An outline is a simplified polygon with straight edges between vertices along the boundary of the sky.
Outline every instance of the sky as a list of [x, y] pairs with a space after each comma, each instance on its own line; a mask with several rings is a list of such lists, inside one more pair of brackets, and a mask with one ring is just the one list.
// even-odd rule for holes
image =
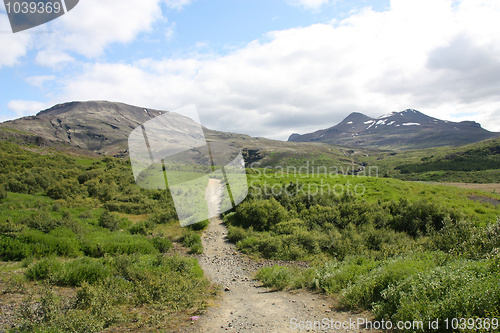
[[483, 0], [199, 0], [81, 0], [74, 9], [49, 23], [22, 32], [12, 33], [4, 5], [0, 3], [0, 121], [31, 115], [56, 104], [72, 101], [107, 100], [160, 110], [173, 110], [195, 103], [203, 125], [212, 129], [283, 140], [293, 133], [306, 133], [335, 125], [352, 112], [361, 112], [373, 117], [410, 108], [440, 119], [453, 121], [474, 120], [490, 131], [500, 131], [500, 1]]

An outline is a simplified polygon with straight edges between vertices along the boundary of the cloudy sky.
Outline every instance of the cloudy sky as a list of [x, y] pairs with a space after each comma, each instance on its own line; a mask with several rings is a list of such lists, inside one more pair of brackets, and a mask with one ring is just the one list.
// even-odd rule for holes
[[435, 117], [452, 121], [475, 120], [491, 131], [500, 131], [500, 0], [395, 0], [389, 1], [347, 0], [81, 0], [79, 4], [65, 15], [49, 23], [26, 31], [12, 34], [4, 5], [0, 3], [0, 121], [34, 114], [55, 104], [70, 101], [100, 100], [117, 101], [143, 107], [170, 110], [191, 104], [196, 104], [203, 124], [210, 128], [284, 140], [293, 132], [304, 133], [335, 125], [354, 110], [372, 116], [413, 108]]

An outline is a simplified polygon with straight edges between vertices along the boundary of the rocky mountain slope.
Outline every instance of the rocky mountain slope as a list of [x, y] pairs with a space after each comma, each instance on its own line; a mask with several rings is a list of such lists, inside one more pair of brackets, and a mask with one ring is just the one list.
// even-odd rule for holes
[[165, 112], [132, 106], [120, 103], [115, 103], [100, 101], [92, 101], [90, 102], [73, 102], [56, 105], [46, 110], [41, 111], [36, 115], [5, 122], [0, 124], [0, 128], [15, 130], [18, 138], [27, 142], [50, 146], [64, 145], [101, 154], [123, 154], [127, 148], [127, 138], [131, 131], [141, 124]]
[[[90, 101], [88, 102], [72, 102], [56, 105], [33, 116], [25, 117], [0, 123], [0, 140], [6, 140], [24, 145], [29, 144], [41, 147], [49, 147], [81, 155], [103, 155], [121, 157], [128, 157], [128, 136], [136, 127], [157, 116], [168, 112], [133, 106], [121, 103], [102, 101]], [[217, 131], [204, 128], [205, 139], [213, 141], [220, 140], [242, 149], [243, 156], [248, 165], [262, 166], [284, 166], [290, 164], [297, 165], [312, 159], [317, 160], [321, 158], [330, 164], [337, 165], [351, 164], [354, 152], [342, 148], [320, 143], [315, 144], [295, 142], [287, 142], [262, 138], [256, 138], [241, 134]]]
[[500, 133], [490, 132], [482, 128], [480, 124], [472, 121], [454, 122], [446, 121], [431, 117], [411, 108], [400, 112], [395, 112], [376, 118], [372, 118], [360, 113], [352, 113], [341, 122], [333, 127], [306, 134], [292, 134], [287, 141], [294, 142], [323, 142], [346, 146], [363, 147], [372, 147], [388, 149], [409, 149], [448, 146], [457, 146], [493, 138], [499, 137]]

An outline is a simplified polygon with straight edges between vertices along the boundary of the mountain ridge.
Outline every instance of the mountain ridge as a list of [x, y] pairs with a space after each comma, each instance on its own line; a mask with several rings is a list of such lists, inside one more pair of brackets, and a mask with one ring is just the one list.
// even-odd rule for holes
[[133, 106], [121, 103], [102, 101], [92, 101], [86, 102], [75, 101], [55, 105], [39, 112], [34, 116], [29, 116], [7, 121], [0, 124], [0, 128], [7, 128], [27, 133], [38, 138], [38, 141], [45, 141], [48, 145], [55, 144], [66, 145], [85, 150], [93, 151], [99, 154], [121, 154], [126, 150], [128, 134], [135, 128], [145, 122], [167, 111], [162, 111]]
[[[34, 145], [40, 147], [68, 152], [74, 155], [95, 156], [112, 156], [122, 158], [128, 158], [128, 137], [133, 129], [158, 115], [169, 112], [133, 106], [122, 103], [103, 101], [85, 101], [63, 103], [39, 112], [34, 116], [29, 116], [0, 123], [0, 139], [23, 145]], [[294, 160], [314, 157], [327, 157], [338, 164], [347, 163], [344, 151], [341, 147], [334, 147], [328, 144], [322, 144], [296, 143], [253, 137], [243, 134], [217, 131], [203, 127], [203, 131], [207, 141], [224, 141], [228, 144], [242, 149], [243, 157], [249, 166], [272, 166]]]
[[358, 112], [351, 113], [346, 118], [336, 125], [310, 133], [302, 134], [293, 133], [286, 141], [293, 142], [319, 142], [330, 143], [344, 146], [392, 149], [412, 149], [448, 146], [458, 146], [466, 144], [499, 137], [500, 133], [490, 132], [482, 128], [479, 123], [472, 121], [453, 122], [431, 117], [419, 111], [412, 109], [407, 109], [399, 112], [394, 112], [375, 118], [370, 117]]

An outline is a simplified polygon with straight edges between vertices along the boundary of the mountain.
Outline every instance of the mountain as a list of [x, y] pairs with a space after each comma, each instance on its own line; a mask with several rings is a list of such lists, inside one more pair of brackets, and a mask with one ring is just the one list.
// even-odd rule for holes
[[400, 112], [394, 112], [376, 118], [372, 118], [357, 112], [352, 113], [341, 122], [333, 127], [302, 135], [294, 133], [289, 137], [288, 142], [319, 142], [330, 143], [344, 146], [392, 149], [411, 149], [450, 146], [458, 146], [498, 137], [500, 133], [490, 132], [482, 128], [480, 124], [473, 121], [452, 122], [442, 120], [428, 116], [416, 110], [407, 109]]
[[[56, 105], [35, 115], [0, 123], [0, 140], [6, 140], [20, 144], [56, 149], [79, 155], [102, 155], [120, 157], [128, 157], [128, 136], [136, 127], [157, 116], [168, 112], [119, 103], [103, 101], [90, 101], [88, 102], [71, 102]], [[312, 159], [317, 161], [323, 159], [322, 163], [339, 166], [352, 164], [352, 159], [364, 153], [357, 152], [323, 143], [316, 144], [297, 142], [287, 142], [262, 138], [255, 138], [247, 135], [227, 132], [222, 132], [203, 128], [205, 137], [209, 141], [224, 141], [229, 144], [242, 149], [243, 156], [248, 166], [272, 166], [301, 165]]]
[[[120, 157], [128, 155], [128, 137], [132, 130], [157, 116], [169, 112], [134, 106], [121, 103], [102, 101], [89, 101], [87, 102], [70, 102], [56, 105], [40, 112], [34, 116], [30, 116], [0, 123], [0, 139], [5, 139], [22, 143], [34, 144], [40, 146], [64, 148], [77, 153], [88, 153], [101, 154]], [[207, 139], [221, 138], [227, 140], [235, 136], [245, 136], [214, 131], [204, 128]]]
[[86, 150], [101, 154], [122, 154], [127, 148], [127, 138], [131, 131], [141, 124], [161, 114], [162, 111], [136, 107], [120, 103], [114, 103], [102, 101], [93, 101], [89, 102], [72, 102], [56, 105], [48, 109], [41, 111], [36, 115], [9, 121], [0, 124], [0, 129], [17, 130], [10, 134], [19, 140], [44, 146], [67, 146], [75, 149]]

